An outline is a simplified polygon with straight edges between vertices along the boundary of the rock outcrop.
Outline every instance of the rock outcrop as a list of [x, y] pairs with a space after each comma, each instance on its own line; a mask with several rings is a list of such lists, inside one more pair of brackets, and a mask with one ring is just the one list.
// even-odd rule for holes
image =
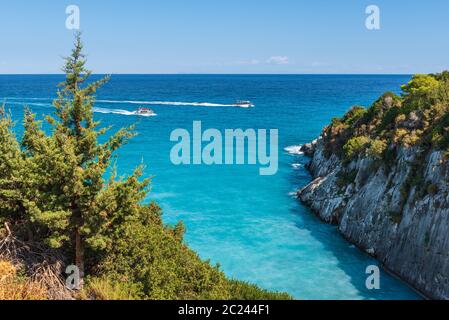
[[[326, 153], [325, 139], [321, 136], [318, 140], [304, 147], [304, 152], [313, 158], [308, 167], [315, 180], [298, 192], [299, 198], [306, 204], [325, 222], [337, 224], [344, 237], [369, 254], [375, 257], [389, 270], [430, 298], [441, 299], [449, 299], [449, 170], [442, 151], [419, 152], [418, 147], [398, 147], [394, 160], [387, 163], [381, 163], [369, 157], [359, 157], [346, 163], [336, 155]], [[404, 189], [413, 173], [413, 164], [418, 162], [421, 169], [420, 183]]]

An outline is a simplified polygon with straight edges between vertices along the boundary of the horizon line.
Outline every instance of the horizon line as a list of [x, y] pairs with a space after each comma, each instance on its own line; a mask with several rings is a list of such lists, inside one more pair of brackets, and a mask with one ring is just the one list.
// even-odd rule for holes
[[[416, 74], [420, 73], [93, 73], [90, 75], [153, 75], [276, 75], [280, 76], [283, 75], [396, 75], [401, 76], [399, 75], [407, 76]], [[0, 73], [0, 76], [17, 75], [15, 76], [22, 75], [65, 75], [65, 73], [59, 73]]]

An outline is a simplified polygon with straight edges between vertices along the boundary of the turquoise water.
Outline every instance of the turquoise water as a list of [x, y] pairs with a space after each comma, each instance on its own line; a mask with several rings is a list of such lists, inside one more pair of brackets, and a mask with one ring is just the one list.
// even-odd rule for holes
[[[286, 147], [300, 145], [315, 139], [332, 117], [340, 116], [351, 106], [356, 104], [367, 105], [385, 91], [398, 91], [399, 86], [408, 80], [410, 76], [369, 76], [249, 75], [241, 76], [219, 75], [116, 75], [99, 93], [95, 117], [105, 125], [113, 125], [115, 129], [137, 122], [137, 136], [119, 152], [118, 169], [121, 174], [129, 173], [143, 161], [148, 175], [154, 175], [151, 199], [157, 200], [164, 210], [164, 219], [169, 224], [183, 219], [187, 227], [186, 242], [205, 259], [220, 263], [225, 273], [232, 277], [256, 283], [267, 289], [286, 291], [299, 299], [415, 299], [419, 297], [404, 284], [385, 273], [381, 273], [381, 290], [369, 290], [365, 288], [366, 266], [378, 263], [341, 238], [336, 227], [324, 224], [294, 198], [293, 193], [312, 179], [304, 167], [308, 159], [302, 155], [291, 154], [285, 151]], [[194, 120], [201, 120], [203, 129], [214, 128], [224, 131], [229, 128], [279, 129], [279, 172], [273, 176], [259, 176], [259, 166], [244, 165], [222, 166], [176, 166], [171, 163], [169, 155], [173, 144], [169, 139], [172, 129], [185, 128], [191, 131]], [[62, 76], [0, 76], [0, 95], [12, 111], [15, 119], [20, 123], [25, 103], [40, 115], [51, 113], [51, 99]], [[129, 114], [145, 101], [158, 115], [145, 118]], [[240, 98], [254, 101], [256, 108], [244, 109], [219, 106], [231, 104]]]

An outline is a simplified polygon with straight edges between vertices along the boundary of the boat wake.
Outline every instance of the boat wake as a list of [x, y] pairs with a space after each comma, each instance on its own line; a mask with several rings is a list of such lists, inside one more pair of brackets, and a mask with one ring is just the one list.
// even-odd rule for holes
[[2, 104], [4, 103], [7, 107], [7, 105], [11, 105], [28, 106], [47, 107], [51, 107], [54, 106], [50, 103], [46, 103], [26, 102], [8, 101], [6, 100], [1, 102]]
[[[95, 113], [110, 114], [116, 114], [128, 116], [139, 116], [148, 117], [155, 116], [158, 114], [153, 113], [147, 114], [139, 113], [139, 114], [135, 111], [124, 110], [120, 109], [104, 108], [94, 107], [93, 110]], [[43, 107], [51, 108], [54, 107], [53, 104], [49, 103], [40, 103], [34, 102], [16, 101], [20, 99], [16, 99], [8, 98], [11, 100], [17, 100], [15, 101], [6, 101], [5, 104], [8, 105], [30, 106]], [[44, 100], [46, 99], [36, 98], [27, 98], [27, 100]]]
[[100, 103], [117, 104], [127, 104], [150, 105], [155, 105], [178, 106], [193, 106], [214, 107], [237, 107], [237, 105], [235, 104], [221, 104], [205, 102], [184, 102], [162, 101], [144, 101], [124, 100], [97, 100], [96, 102]]
[[[95, 103], [102, 104], [121, 104], [144, 105], [148, 105], [171, 106], [189, 106], [212, 107], [242, 107], [242, 105], [236, 104], [224, 104], [205, 102], [190, 102], [168, 101], [150, 101], [128, 100], [96, 100]], [[49, 101], [51, 105], [52, 99], [48, 98], [26, 98], [8, 97], [4, 97], [5, 101], [10, 101], [9, 104], [19, 104], [38, 105], [34, 102], [30, 103], [21, 102], [23, 101]], [[13, 102], [9, 100], [17, 100]], [[42, 102], [41, 106], [45, 105]], [[97, 109], [103, 109], [102, 107]], [[18, 99], [20, 102], [17, 102]]]
[[96, 107], [92, 110], [97, 113], [110, 114], [116, 114], [128, 116], [136, 116], [149, 117], [156, 116], [156, 114], [154, 113], [147, 114], [139, 113], [135, 112], [137, 111], [131, 111], [118, 109], [100, 108]]
[[286, 152], [292, 155], [303, 155], [304, 153], [305, 152], [301, 151], [302, 145], [292, 145], [294, 146], [289, 146], [283, 149], [286, 151]]

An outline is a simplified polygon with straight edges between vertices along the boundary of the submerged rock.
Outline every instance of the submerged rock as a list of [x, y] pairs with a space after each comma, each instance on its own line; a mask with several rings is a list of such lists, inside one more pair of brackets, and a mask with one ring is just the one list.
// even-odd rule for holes
[[307, 156], [311, 157], [313, 154], [314, 153], [317, 142], [317, 140], [315, 140], [310, 143], [307, 143], [301, 146], [300, 151], [304, 153]]

